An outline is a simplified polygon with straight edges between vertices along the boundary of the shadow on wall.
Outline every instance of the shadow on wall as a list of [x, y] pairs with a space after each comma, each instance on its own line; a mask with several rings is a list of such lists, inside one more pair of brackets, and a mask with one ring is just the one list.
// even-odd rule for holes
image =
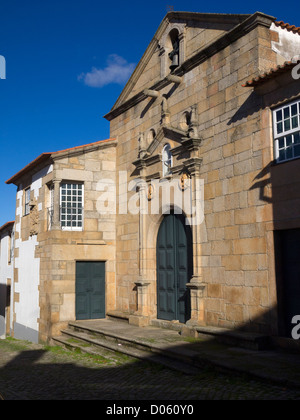
[[289, 336], [293, 327], [291, 321], [293, 317], [300, 314], [300, 202], [300, 181], [298, 176], [300, 169], [300, 159], [278, 164], [274, 161], [269, 164], [256, 176], [250, 189], [251, 190], [259, 189], [259, 199], [267, 204], [272, 204], [272, 213], [274, 236], [275, 267], [276, 277], [278, 311], [279, 335]]
[[[267, 315], [278, 325], [278, 331], [280, 336], [290, 337], [293, 326], [291, 322], [293, 317], [300, 314], [300, 187], [300, 181], [299, 177], [300, 167], [300, 158], [280, 163], [272, 161], [263, 168], [252, 181], [252, 185], [249, 186], [249, 192], [259, 190], [259, 201], [255, 195], [257, 202], [253, 202], [252, 205], [257, 205], [257, 222], [268, 222], [268, 226], [270, 243], [274, 243], [274, 250], [277, 300], [278, 307], [276, 310], [278, 314], [276, 322], [276, 313]], [[256, 132], [269, 127], [264, 127], [264, 120], [255, 118], [255, 114], [259, 115], [264, 109], [271, 109], [276, 105], [296, 97], [300, 92], [300, 85], [293, 79], [291, 74], [288, 73], [278, 77], [278, 86], [266, 83], [250, 93], [248, 97], [228, 122], [228, 126], [238, 122], [232, 135], [232, 142], [242, 137], [244, 128], [243, 122], [247, 123], [247, 133]], [[271, 233], [274, 239], [270, 239]]]
[[31, 328], [16, 322], [14, 324], [14, 338], [22, 340], [26, 340], [29, 341], [33, 343], [38, 343], [39, 341], [39, 332]]
[[272, 205], [272, 212], [274, 236], [275, 267], [277, 292], [279, 335], [286, 336], [290, 336], [293, 325], [290, 323], [293, 317], [300, 314], [300, 202], [300, 181], [298, 176], [300, 169], [300, 159], [278, 164], [272, 162], [263, 169], [256, 177], [250, 190], [259, 189], [259, 198], [266, 203]]

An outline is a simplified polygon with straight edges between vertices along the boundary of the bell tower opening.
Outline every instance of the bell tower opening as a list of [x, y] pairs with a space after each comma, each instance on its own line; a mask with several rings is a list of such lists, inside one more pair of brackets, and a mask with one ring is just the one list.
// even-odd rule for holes
[[185, 48], [186, 26], [185, 24], [171, 21], [163, 36], [159, 45], [160, 47], [161, 73], [161, 78], [165, 78], [171, 73], [173, 73], [176, 69], [182, 65], [185, 60]]
[[180, 63], [179, 64], [180, 50], [179, 52], [180, 47], [179, 34], [177, 29], [173, 29], [169, 34], [169, 38], [171, 46], [171, 51], [168, 55], [169, 57], [170, 63], [169, 67], [172, 73], [177, 67], [178, 67]]

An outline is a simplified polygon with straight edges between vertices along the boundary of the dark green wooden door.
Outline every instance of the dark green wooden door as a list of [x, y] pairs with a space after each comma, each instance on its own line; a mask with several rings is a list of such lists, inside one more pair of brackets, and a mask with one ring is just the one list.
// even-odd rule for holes
[[76, 319], [79, 320], [105, 318], [105, 262], [76, 262]]
[[192, 275], [192, 244], [190, 228], [185, 225], [185, 219], [179, 215], [171, 214], [165, 217], [160, 227], [157, 242], [157, 290], [158, 318], [166, 320], [178, 320], [183, 323], [187, 321], [190, 317], [190, 295], [186, 285], [189, 282]]

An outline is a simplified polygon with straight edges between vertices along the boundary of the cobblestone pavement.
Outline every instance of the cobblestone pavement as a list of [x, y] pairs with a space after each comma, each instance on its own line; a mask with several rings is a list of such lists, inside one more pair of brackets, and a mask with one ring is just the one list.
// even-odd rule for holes
[[9, 339], [0, 341], [0, 393], [4, 400], [130, 400], [170, 400], [174, 401], [201, 400], [235, 400], [240, 399], [263, 400], [300, 400], [300, 390], [290, 389], [258, 381], [245, 377], [222, 373], [211, 370], [205, 370], [194, 376], [189, 376], [155, 365], [133, 359], [120, 355], [107, 354], [103, 357], [95, 357], [68, 352], [61, 349], [44, 347], [39, 345]]

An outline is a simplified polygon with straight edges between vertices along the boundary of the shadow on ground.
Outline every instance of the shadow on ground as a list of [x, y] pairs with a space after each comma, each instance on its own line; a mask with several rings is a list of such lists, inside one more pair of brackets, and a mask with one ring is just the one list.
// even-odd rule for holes
[[[292, 399], [296, 400], [300, 399], [300, 388], [288, 387], [284, 384], [274, 384], [259, 380], [247, 375], [242, 375], [236, 371], [222, 371], [213, 368], [213, 364], [203, 362], [203, 368], [196, 370], [194, 375], [187, 375], [151, 362], [151, 358], [146, 360], [139, 360], [124, 356], [117, 356], [113, 353], [106, 359], [98, 358], [96, 363], [95, 357], [63, 351], [51, 351], [47, 348], [37, 345], [20, 342], [23, 347], [18, 347], [18, 341], [5, 340], [0, 343], [0, 394], [7, 400], [91, 400], [114, 401], [166, 401], [181, 402], [179, 401], [246, 399]], [[255, 352], [221, 345], [213, 340], [202, 342], [186, 342], [183, 349], [182, 342], [178, 347], [178, 351], [191, 352], [206, 351], [208, 355], [214, 353], [232, 359], [244, 357], [243, 363], [252, 359], [252, 366], [256, 369], [261, 369], [265, 359], [275, 366], [286, 371], [292, 367], [287, 363], [284, 367], [285, 354], [278, 366], [278, 354], [270, 352]]]

